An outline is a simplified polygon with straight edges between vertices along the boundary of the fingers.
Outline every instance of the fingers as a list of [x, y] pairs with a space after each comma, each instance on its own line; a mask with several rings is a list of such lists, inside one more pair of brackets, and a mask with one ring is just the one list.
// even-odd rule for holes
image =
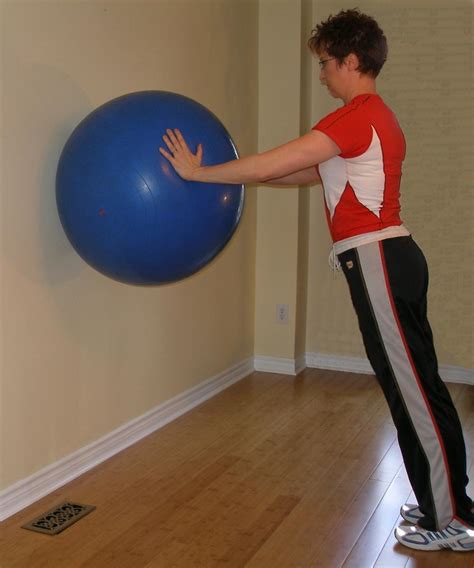
[[[171, 152], [174, 152], [174, 147], [172, 143], [170, 141], [167, 135], [165, 134], [163, 137], [163, 139], [164, 143], [168, 146], [168, 150]], [[160, 148], [160, 153], [162, 149], [163, 148]], [[167, 151], [166, 153], [169, 155]]]
[[180, 144], [174, 131], [170, 129], [167, 129], [166, 132], [169, 139], [173, 147], [177, 149], [179, 148]]
[[164, 148], [160, 148], [160, 153], [171, 162], [175, 165], [176, 160], [187, 160], [194, 161], [196, 158], [199, 166], [202, 160], [203, 150], [202, 144], [199, 144], [195, 156], [190, 150], [180, 130], [178, 129], [166, 129], [166, 134], [162, 137], [169, 151], [168, 153]]
[[163, 136], [163, 138], [171, 151], [181, 149], [189, 152], [188, 146], [182, 134], [179, 129], [167, 129], [166, 131], [167, 135]]
[[159, 150], [162, 155], [169, 161], [172, 162], [174, 161], [174, 157], [165, 150], [164, 149], [160, 147]]
[[167, 138], [165, 141], [170, 149], [171, 150], [177, 150], [190, 151], [181, 133], [178, 129], [170, 130], [172, 129], [167, 129]]
[[189, 151], [189, 149], [186, 142], [183, 137], [182, 134], [179, 129], [175, 129], [175, 135], [178, 142], [181, 147], [186, 150]]

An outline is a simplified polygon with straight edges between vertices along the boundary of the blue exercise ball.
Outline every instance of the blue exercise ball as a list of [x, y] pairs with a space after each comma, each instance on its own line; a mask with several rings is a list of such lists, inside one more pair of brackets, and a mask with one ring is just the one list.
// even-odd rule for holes
[[167, 128], [179, 128], [193, 152], [201, 142], [204, 148], [203, 165], [210, 165], [238, 158], [235, 146], [226, 129], [213, 113], [192, 99], [167, 91], [144, 91], [125, 95], [105, 103], [86, 117], [73, 131], [60, 156], [56, 179], [56, 198], [60, 219], [69, 241], [80, 256], [91, 266], [103, 274], [121, 282], [138, 285], [155, 285], [177, 281], [195, 273], [212, 260], [224, 247], [233, 235], [241, 216], [244, 202], [244, 189], [242, 185], [196, 183], [182, 180], [158, 150], [164, 143], [161, 139]]

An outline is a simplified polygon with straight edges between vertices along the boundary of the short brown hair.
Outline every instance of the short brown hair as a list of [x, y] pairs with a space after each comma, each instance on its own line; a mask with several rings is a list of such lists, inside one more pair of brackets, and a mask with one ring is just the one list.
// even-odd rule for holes
[[308, 42], [308, 46], [314, 53], [327, 52], [330, 56], [334, 57], [341, 63], [348, 54], [353, 53], [359, 58], [359, 64], [358, 71], [376, 78], [387, 59], [388, 49], [386, 37], [377, 22], [371, 17], [360, 12], [358, 8], [342, 11], [334, 16], [330, 15], [328, 19], [320, 23], [312, 30], [312, 34]]

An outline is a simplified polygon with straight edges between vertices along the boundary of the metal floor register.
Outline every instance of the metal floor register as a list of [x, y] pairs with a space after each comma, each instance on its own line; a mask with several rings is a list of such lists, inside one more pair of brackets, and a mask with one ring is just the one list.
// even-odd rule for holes
[[55, 535], [61, 532], [94, 510], [96, 506], [84, 505], [70, 502], [66, 502], [57, 506], [36, 518], [32, 521], [22, 526], [22, 528], [50, 535]]

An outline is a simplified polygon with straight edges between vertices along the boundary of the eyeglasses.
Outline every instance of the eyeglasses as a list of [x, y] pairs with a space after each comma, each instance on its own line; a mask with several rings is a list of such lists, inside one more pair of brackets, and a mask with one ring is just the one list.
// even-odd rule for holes
[[320, 67], [320, 69], [323, 69], [324, 67], [326, 62], [336, 59], [336, 58], [332, 57], [334, 58], [329, 58], [322, 60], [318, 61], [318, 63]]

